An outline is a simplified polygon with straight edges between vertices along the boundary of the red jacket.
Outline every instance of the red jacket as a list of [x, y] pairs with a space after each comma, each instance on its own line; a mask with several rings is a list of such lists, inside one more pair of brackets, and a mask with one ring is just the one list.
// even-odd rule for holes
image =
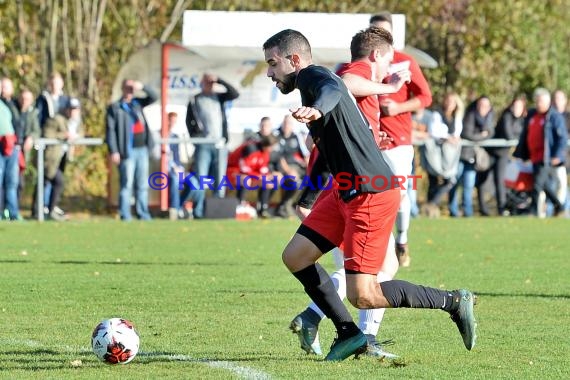
[[269, 174], [270, 152], [262, 149], [256, 141], [249, 141], [244, 143], [229, 154], [228, 161], [227, 174], [231, 181], [235, 184], [235, 176], [239, 174], [254, 176], [261, 176]]

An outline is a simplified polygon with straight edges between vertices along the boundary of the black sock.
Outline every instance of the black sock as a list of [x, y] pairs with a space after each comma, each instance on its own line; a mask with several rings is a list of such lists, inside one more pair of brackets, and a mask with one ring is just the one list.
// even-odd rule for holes
[[317, 263], [292, 274], [302, 283], [306, 292], [309, 296], [328, 318], [332, 321], [336, 328], [338, 337], [342, 339], [357, 335], [360, 331], [354, 322], [349, 312], [337, 293], [335, 287], [328, 274], [321, 265]]
[[238, 199], [238, 200], [241, 204], [244, 200], [244, 189], [242, 187], [238, 187], [236, 191], [236, 195]]
[[397, 308], [401, 307], [410, 308], [418, 308], [441, 309], [451, 313], [455, 312], [458, 308], [460, 297], [458, 291], [450, 291], [437, 289], [414, 284], [400, 280], [391, 280], [379, 284], [384, 295], [392, 307]]

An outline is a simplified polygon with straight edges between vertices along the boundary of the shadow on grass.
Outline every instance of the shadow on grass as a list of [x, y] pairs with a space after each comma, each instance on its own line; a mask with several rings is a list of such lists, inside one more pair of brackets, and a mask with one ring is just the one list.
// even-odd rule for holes
[[28, 260], [11, 260], [7, 259], [9, 260], [0, 260], [0, 263], [12, 264], [29, 263], [31, 262]]
[[[0, 367], [0, 372], [4, 371], [21, 370], [31, 371], [48, 370], [58, 370], [77, 367], [93, 367], [100, 364], [98, 360], [92, 360], [93, 354], [91, 351], [84, 350], [76, 352], [58, 351], [51, 349], [40, 349], [30, 350], [20, 350], [0, 351], [0, 362], [4, 363]], [[81, 364], [78, 366], [73, 366], [71, 362], [81, 358]], [[91, 360], [84, 361], [87, 358]]]
[[[263, 266], [268, 264], [262, 263], [255, 263], [233, 262], [223, 261], [225, 262], [145, 262], [135, 261], [137, 262], [127, 261], [99, 261], [77, 260], [65, 260], [61, 261], [53, 261], [51, 263], [69, 265], [86, 265], [90, 264], [113, 265], [155, 266], [240, 266], [238, 265], [246, 266]], [[18, 260], [13, 262], [19, 262]]]
[[[536, 294], [530, 293], [513, 293], [491, 292], [481, 292], [473, 291], [479, 297], [511, 297], [534, 298], [551, 298], [570, 299], [570, 294], [546, 294], [540, 293]], [[478, 302], [481, 302], [483, 299], [479, 298]]]
[[220, 358], [214, 356], [205, 358], [196, 358], [188, 355], [165, 352], [142, 352], [137, 355], [137, 362], [146, 364], [154, 362], [187, 362], [211, 364], [216, 363], [236, 363], [243, 362], [276, 361], [285, 361], [290, 360], [290, 358], [284, 357], [280, 357], [267, 353], [265, 354], [257, 352], [244, 353], [238, 358], [230, 358], [226, 357]]

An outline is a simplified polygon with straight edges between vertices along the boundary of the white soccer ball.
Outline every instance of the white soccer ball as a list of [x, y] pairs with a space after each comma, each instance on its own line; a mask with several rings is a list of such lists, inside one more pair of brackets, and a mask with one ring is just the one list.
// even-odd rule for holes
[[97, 325], [92, 334], [92, 349], [96, 356], [101, 360], [109, 364], [126, 364], [133, 360], [138, 353], [140, 340], [138, 335], [134, 328], [133, 324], [128, 320], [120, 318], [112, 318], [103, 321]]

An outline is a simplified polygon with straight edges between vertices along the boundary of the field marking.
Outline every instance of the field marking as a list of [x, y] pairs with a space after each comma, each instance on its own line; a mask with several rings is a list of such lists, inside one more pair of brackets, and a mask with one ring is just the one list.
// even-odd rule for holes
[[[255, 369], [250, 367], [237, 365], [230, 361], [221, 361], [195, 358], [187, 355], [177, 354], [164, 354], [149, 352], [139, 352], [137, 356], [175, 361], [202, 363], [213, 368], [218, 368], [230, 371], [241, 378], [252, 380], [268, 380], [272, 379], [271, 375], [261, 370]], [[49, 348], [64, 351], [68, 353], [73, 353], [87, 351], [91, 351], [91, 349], [86, 347], [75, 348], [66, 345], [64, 346], [59, 345], [55, 346], [47, 346], [37, 341], [26, 339], [27, 340], [15, 339], [0, 339], [0, 345], [18, 345], [30, 347], [38, 347]]]
[[219, 368], [227, 370], [245, 379], [260, 380], [268, 380], [272, 377], [267, 373], [263, 371], [249, 367], [241, 366], [237, 365], [230, 361], [222, 361], [203, 359], [198, 359], [187, 355], [175, 354], [177, 355], [145, 353], [138, 354], [144, 357], [148, 357], [171, 360], [172, 361], [182, 361], [202, 363], [214, 368]]

